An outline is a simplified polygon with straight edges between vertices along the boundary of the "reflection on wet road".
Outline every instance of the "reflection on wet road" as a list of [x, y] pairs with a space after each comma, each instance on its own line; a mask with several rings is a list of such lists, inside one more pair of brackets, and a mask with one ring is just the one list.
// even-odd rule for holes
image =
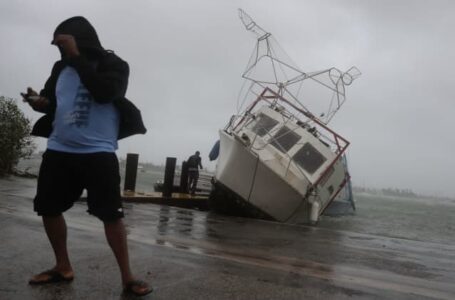
[[[368, 234], [306, 226], [294, 226], [262, 221], [227, 217], [199, 211], [146, 204], [127, 204], [125, 206], [127, 229], [132, 255], [142, 262], [136, 268], [152, 268], [151, 279], [159, 285], [153, 299], [187, 299], [184, 297], [220, 299], [251, 299], [253, 293], [262, 299], [301, 299], [305, 297], [313, 299], [455, 299], [455, 245], [424, 242]], [[0, 236], [5, 243], [0, 247], [2, 263], [8, 260], [29, 257], [32, 265], [41, 254], [33, 248], [46, 242], [43, 236], [34, 237], [40, 230], [40, 219], [31, 212], [31, 186], [19, 182], [0, 186], [0, 225], [3, 229]], [[111, 258], [96, 259], [85, 257], [81, 253], [96, 253], [104, 244], [98, 240], [103, 231], [98, 220], [86, 214], [86, 203], [77, 203], [66, 215], [70, 234], [77, 248], [86, 250], [72, 252], [81, 266], [88, 265], [89, 270], [101, 268], [98, 263]], [[20, 257], [7, 244], [14, 245], [14, 236], [31, 236], [30, 240], [22, 240]], [[3, 282], [0, 286], [0, 295], [21, 295], [18, 291], [7, 287]], [[92, 273], [87, 271], [80, 281], [90, 285]], [[108, 286], [112, 281], [105, 278], [113, 275], [100, 276], [97, 280]], [[100, 289], [96, 297], [102, 297], [108, 291]], [[115, 271], [115, 265], [104, 261], [111, 268]], [[16, 271], [7, 269], [9, 275]]]
[[[296, 273], [332, 281], [344, 286], [352, 287], [357, 285], [369, 288], [390, 290], [411, 295], [412, 294], [433, 298], [454, 299], [455, 287], [452, 283], [455, 273], [455, 246], [394, 239], [304, 226], [294, 226], [260, 221], [226, 217], [203, 212], [178, 209], [162, 206], [137, 206], [128, 214], [130, 236], [132, 240], [153, 245], [159, 245], [258, 267], [268, 268], [279, 271]], [[447, 280], [441, 280], [445, 275]], [[143, 226], [138, 228], [136, 224]]]

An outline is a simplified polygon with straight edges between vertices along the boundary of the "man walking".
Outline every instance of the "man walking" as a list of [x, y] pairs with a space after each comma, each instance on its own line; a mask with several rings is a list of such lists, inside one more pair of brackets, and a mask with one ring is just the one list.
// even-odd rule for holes
[[200, 152], [196, 150], [195, 154], [189, 157], [187, 162], [188, 170], [188, 181], [189, 179], [188, 186], [190, 190], [192, 196], [193, 194], [194, 196], [196, 189], [199, 176], [199, 166], [201, 169], [203, 168], [201, 162]]
[[131, 135], [146, 132], [139, 110], [125, 98], [128, 83], [129, 69], [128, 65], [111, 51], [107, 51], [102, 47], [95, 30], [84, 17], [73, 17], [61, 23], [55, 30], [52, 43], [57, 46], [63, 58], [55, 63], [50, 76], [39, 94], [29, 88], [22, 95], [35, 111], [46, 113], [34, 126], [32, 134], [48, 138], [47, 149], [44, 154], [39, 174], [37, 192], [34, 202], [34, 209], [42, 218], [45, 230], [54, 252], [56, 265], [52, 268], [30, 278], [29, 284], [43, 284], [73, 280], [74, 275], [67, 249], [67, 227], [62, 213], [69, 209], [80, 196], [83, 190], [87, 189], [87, 198], [88, 212], [98, 218], [104, 223], [105, 235], [119, 265], [124, 291], [140, 296], [150, 293], [152, 289], [148, 284], [135, 278], [130, 269], [126, 233], [122, 220], [124, 216], [121, 201], [119, 167], [115, 152], [118, 140]]

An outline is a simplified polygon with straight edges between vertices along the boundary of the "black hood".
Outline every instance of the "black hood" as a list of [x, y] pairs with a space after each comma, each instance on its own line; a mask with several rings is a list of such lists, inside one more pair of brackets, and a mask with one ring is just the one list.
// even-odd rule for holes
[[83, 17], [79, 16], [75, 16], [64, 21], [56, 27], [54, 34], [54, 39], [57, 34], [69, 34], [73, 36], [80, 51], [85, 52], [85, 51], [94, 52], [105, 52], [100, 42], [97, 34], [93, 26], [89, 22], [88, 20]]

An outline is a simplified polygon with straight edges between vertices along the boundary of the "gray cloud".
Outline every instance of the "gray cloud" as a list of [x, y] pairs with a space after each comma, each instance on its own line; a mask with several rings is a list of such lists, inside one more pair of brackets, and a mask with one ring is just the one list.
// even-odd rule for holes
[[[280, 1], [143, 1], [10, 1], [0, 2], [0, 34], [2, 41], [0, 60], [0, 91], [7, 96], [17, 97], [26, 86], [42, 87], [59, 52], [49, 44], [55, 26], [65, 18], [75, 15], [84, 15], [93, 23], [104, 46], [114, 50], [130, 64], [131, 74], [128, 95], [142, 110], [150, 133], [144, 136], [137, 136], [121, 142], [119, 153], [138, 152], [144, 160], [160, 163], [168, 156], [176, 156], [180, 161], [198, 149], [206, 156], [217, 137], [217, 132], [236, 111], [237, 96], [242, 83], [240, 78], [254, 45], [254, 39], [238, 20], [236, 8], [242, 7], [263, 27], [274, 35], [284, 49], [303, 70], [310, 71], [335, 66], [343, 70], [355, 65], [364, 73], [347, 91], [348, 101], [330, 125], [351, 142], [349, 157], [354, 183], [358, 185], [410, 188], [423, 193], [455, 196], [455, 187], [452, 182], [455, 161], [450, 153], [455, 144], [452, 132], [455, 122], [451, 115], [455, 108], [453, 83], [455, 79], [452, 69], [455, 59], [455, 40], [451, 32], [455, 25], [452, 15], [455, 5], [450, 1]], [[40, 116], [21, 103], [27, 115], [35, 120]], [[40, 147], [44, 147], [45, 141], [39, 140]]]

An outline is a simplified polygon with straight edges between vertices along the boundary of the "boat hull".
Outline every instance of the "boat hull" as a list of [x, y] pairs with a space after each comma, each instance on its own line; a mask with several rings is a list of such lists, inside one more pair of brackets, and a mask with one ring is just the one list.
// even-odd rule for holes
[[220, 132], [220, 154], [215, 179], [214, 190], [210, 198], [210, 205], [215, 211], [236, 215], [258, 217], [282, 222], [301, 223], [309, 223], [309, 215], [308, 204], [301, 193], [294, 188], [273, 170], [235, 136], [224, 132]]

